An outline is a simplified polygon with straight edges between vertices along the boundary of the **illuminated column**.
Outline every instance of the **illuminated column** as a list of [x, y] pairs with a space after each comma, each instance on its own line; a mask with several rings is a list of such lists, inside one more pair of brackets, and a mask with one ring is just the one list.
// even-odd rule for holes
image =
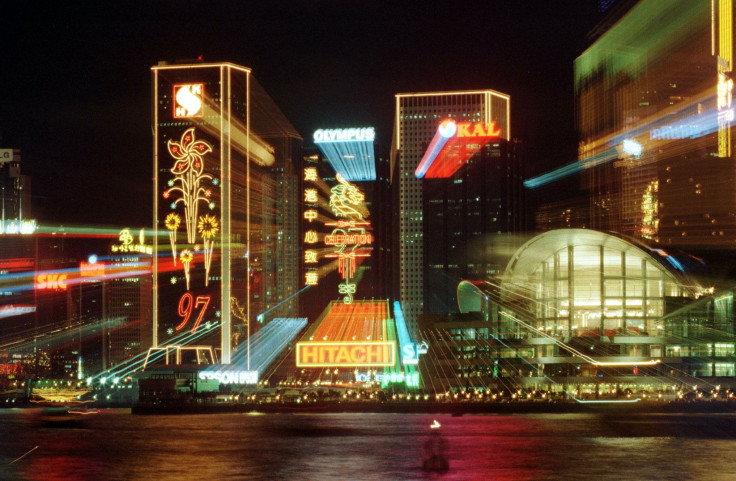
[[[232, 314], [235, 305], [247, 327], [250, 316], [250, 297], [249, 254], [252, 250], [250, 235], [250, 181], [251, 145], [260, 146], [257, 162], [263, 165], [274, 164], [273, 149], [260, 139], [254, 145], [250, 130], [249, 69], [230, 64], [195, 64], [191, 65], [159, 65], [152, 68], [154, 95], [154, 227], [153, 346], [183, 343], [220, 348], [220, 362], [230, 363], [232, 355]], [[216, 329], [200, 329], [214, 325], [220, 326], [219, 337]], [[249, 335], [240, 341], [248, 341]]]
[[[734, 119], [734, 112], [732, 106], [733, 81], [732, 77], [733, 67], [733, 56], [732, 52], [733, 42], [733, 30], [732, 26], [733, 6], [732, 0], [718, 0], [718, 39], [717, 62], [718, 77], [717, 84], [718, 130], [718, 151], [719, 157], [731, 157], [731, 125]], [[716, 28], [715, 21], [711, 29]]]

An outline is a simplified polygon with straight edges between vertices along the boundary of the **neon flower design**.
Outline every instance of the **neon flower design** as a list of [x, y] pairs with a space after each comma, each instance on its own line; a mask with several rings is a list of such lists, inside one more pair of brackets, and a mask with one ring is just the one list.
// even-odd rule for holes
[[219, 224], [217, 219], [214, 215], [206, 214], [199, 217], [198, 230], [203, 239], [204, 247], [204, 259], [206, 275], [205, 278], [205, 285], [208, 285], [208, 280], [212, 257], [214, 244], [214, 239], [219, 230]]
[[204, 169], [204, 155], [212, 151], [212, 145], [202, 140], [195, 140], [194, 127], [185, 130], [180, 142], [168, 141], [167, 145], [169, 153], [176, 160], [170, 172], [174, 175], [174, 186], [163, 192], [163, 198], [168, 199], [173, 192], [178, 192], [182, 195], [172, 203], [173, 207], [180, 202], [184, 204], [187, 239], [190, 244], [195, 242], [199, 202], [210, 203], [211, 190], [199, 186], [204, 179], [212, 179], [211, 175], [203, 173]]
[[181, 219], [179, 215], [175, 213], [170, 213], [166, 216], [164, 224], [166, 228], [170, 231], [169, 234], [172, 251], [173, 261], [174, 265], [176, 265], [177, 256], [176, 253], [176, 234], [177, 230], [181, 223]]
[[183, 265], [186, 281], [187, 287], [188, 291], [190, 287], [190, 264], [194, 257], [193, 253], [188, 249], [183, 249], [180, 254], [179, 258]]

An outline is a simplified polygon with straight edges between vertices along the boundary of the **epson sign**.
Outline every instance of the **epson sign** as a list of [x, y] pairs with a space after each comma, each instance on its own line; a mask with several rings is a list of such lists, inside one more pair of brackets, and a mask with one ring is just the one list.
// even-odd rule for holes
[[375, 129], [372, 127], [367, 127], [363, 128], [329, 129], [319, 129], [314, 132], [313, 137], [315, 143], [328, 143], [351, 142], [372, 142], [375, 138]]
[[216, 380], [223, 384], [256, 384], [258, 381], [258, 371], [200, 371], [198, 377], [202, 380]]

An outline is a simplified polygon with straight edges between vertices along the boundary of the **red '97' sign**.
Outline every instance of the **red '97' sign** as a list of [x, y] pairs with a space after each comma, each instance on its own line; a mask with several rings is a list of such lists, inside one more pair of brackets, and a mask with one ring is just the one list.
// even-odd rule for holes
[[191, 293], [187, 292], [180, 299], [178, 306], [178, 315], [182, 318], [182, 322], [175, 328], [177, 332], [186, 326], [190, 319], [194, 309], [202, 307], [192, 328], [190, 333], [194, 334], [200, 325], [211, 298], [210, 296], [197, 296], [196, 301]]

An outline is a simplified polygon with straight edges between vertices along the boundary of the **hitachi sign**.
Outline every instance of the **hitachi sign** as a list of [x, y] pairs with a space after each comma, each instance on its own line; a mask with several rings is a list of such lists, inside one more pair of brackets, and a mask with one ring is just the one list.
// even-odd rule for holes
[[325, 342], [303, 342], [297, 344], [297, 367], [343, 366], [394, 366], [395, 342], [337, 342], [333, 343]]
[[315, 143], [326, 143], [349, 142], [372, 142], [375, 138], [375, 131], [373, 127], [369, 127], [365, 128], [328, 129], [319, 129], [314, 132], [313, 137]]

